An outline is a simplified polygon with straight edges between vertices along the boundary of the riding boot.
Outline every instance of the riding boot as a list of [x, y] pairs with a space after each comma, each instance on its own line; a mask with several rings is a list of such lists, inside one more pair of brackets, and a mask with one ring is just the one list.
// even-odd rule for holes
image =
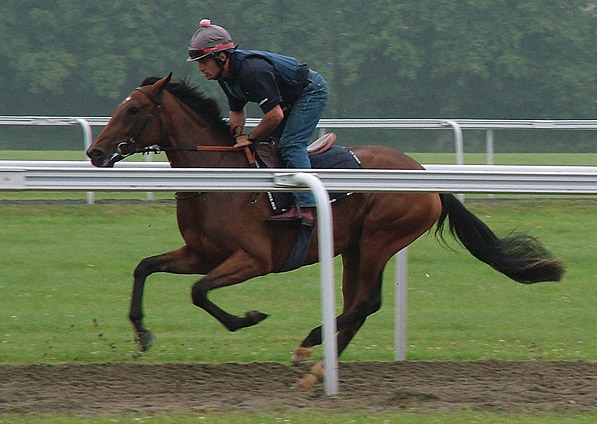
[[268, 222], [279, 222], [300, 221], [301, 224], [310, 226], [314, 223], [316, 216], [316, 209], [312, 207], [297, 208], [295, 205], [282, 214], [274, 215], [267, 219]]

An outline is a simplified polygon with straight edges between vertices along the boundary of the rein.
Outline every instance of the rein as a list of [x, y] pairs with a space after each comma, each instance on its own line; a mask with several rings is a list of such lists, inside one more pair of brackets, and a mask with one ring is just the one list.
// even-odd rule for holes
[[[171, 146], [169, 141], [170, 137], [166, 131], [162, 115], [162, 96], [163, 92], [160, 92], [158, 96], [154, 96], [149, 93], [142, 87], [137, 87], [135, 90], [139, 91], [154, 103], [154, 108], [149, 115], [145, 124], [137, 134], [130, 137], [128, 141], [122, 142], [117, 146], [117, 152], [122, 158], [130, 156], [136, 153], [146, 154], [151, 153], [186, 151], [192, 151], [197, 152], [201, 151], [216, 152], [232, 152], [244, 149], [245, 154], [250, 165], [255, 166], [256, 162], [254, 153], [249, 146], [206, 146], [202, 145], [190, 146]], [[136, 139], [140, 137], [149, 127], [156, 112], [159, 118], [162, 131], [162, 141], [166, 141], [167, 145], [163, 146], [157, 145], [140, 148], [135, 147]]]

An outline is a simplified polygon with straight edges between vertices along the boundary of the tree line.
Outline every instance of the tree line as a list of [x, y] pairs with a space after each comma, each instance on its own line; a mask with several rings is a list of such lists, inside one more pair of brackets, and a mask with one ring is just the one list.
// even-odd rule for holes
[[185, 62], [188, 42], [204, 16], [227, 28], [241, 48], [264, 49], [297, 57], [324, 75], [332, 93], [325, 117], [542, 119], [596, 119], [597, 108], [597, 6], [585, 0], [549, 2], [542, 0], [420, 0], [320, 1], [242, 0], [227, 2], [204, 0], [174, 0], [167, 2], [152, 0], [57, 0], [50, 2], [31, 0], [4, 0], [0, 5], [0, 114], [87, 115], [110, 115], [117, 103], [148, 75], [164, 75], [172, 71], [175, 79], [185, 78], [225, 104], [216, 83], [206, 81], [194, 65]]

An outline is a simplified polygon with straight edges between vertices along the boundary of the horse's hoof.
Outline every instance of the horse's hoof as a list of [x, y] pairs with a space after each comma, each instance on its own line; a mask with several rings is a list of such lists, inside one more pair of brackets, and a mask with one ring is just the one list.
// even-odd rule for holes
[[311, 367], [310, 371], [305, 374], [294, 386], [294, 388], [304, 390], [310, 390], [317, 384], [323, 380], [325, 374], [322, 361], [319, 361]]
[[291, 359], [293, 363], [297, 363], [302, 362], [311, 358], [313, 350], [311, 348], [299, 346], [299, 347], [295, 348]]
[[245, 317], [251, 322], [251, 326], [257, 324], [262, 321], [268, 317], [268, 314], [256, 310], [252, 310], [245, 313]]
[[137, 340], [139, 344], [142, 351], [144, 352], [148, 350], [153, 344], [154, 340], [152, 333], [149, 331], [144, 331], [137, 334]]
[[313, 374], [309, 373], [308, 373], [297, 382], [294, 386], [295, 389], [303, 390], [307, 391], [312, 389], [319, 381], [318, 377]]

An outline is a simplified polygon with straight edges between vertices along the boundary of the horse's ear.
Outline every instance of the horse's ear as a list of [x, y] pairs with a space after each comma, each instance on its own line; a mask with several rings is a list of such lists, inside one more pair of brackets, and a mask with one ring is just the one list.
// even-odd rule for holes
[[165, 88], [169, 83], [172, 76], [172, 72], [170, 72], [167, 76], [157, 81], [154, 85], [161, 91], [165, 89]]

